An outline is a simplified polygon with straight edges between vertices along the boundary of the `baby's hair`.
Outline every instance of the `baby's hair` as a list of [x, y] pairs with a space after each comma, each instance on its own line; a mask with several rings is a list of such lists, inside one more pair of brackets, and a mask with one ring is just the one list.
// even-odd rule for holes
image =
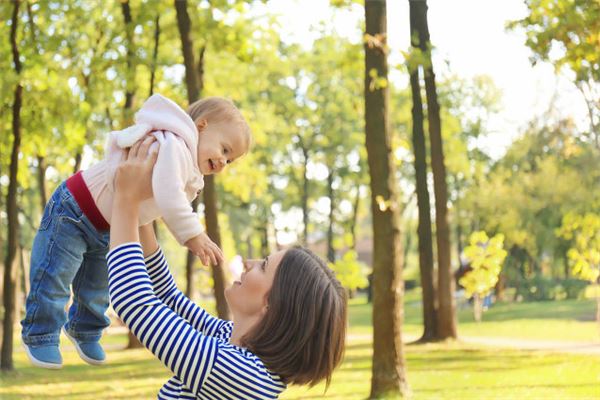
[[204, 119], [209, 123], [215, 123], [230, 122], [236, 124], [239, 128], [246, 142], [245, 144], [246, 152], [249, 151], [252, 144], [252, 137], [250, 127], [240, 111], [231, 100], [221, 97], [208, 97], [196, 101], [189, 106], [187, 111], [190, 116], [195, 122], [199, 119]]

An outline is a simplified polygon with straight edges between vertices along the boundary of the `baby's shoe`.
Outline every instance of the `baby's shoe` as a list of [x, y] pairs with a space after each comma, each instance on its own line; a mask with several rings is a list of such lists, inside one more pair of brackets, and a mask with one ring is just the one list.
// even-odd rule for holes
[[60, 353], [58, 345], [31, 345], [23, 344], [23, 345], [28, 356], [33, 365], [43, 368], [52, 369], [59, 369], [63, 366], [61, 353]]
[[85, 341], [72, 337], [63, 325], [63, 332], [67, 337], [74, 345], [81, 359], [89, 364], [94, 365], [100, 365], [104, 364], [106, 360], [106, 356], [104, 351], [101, 345], [96, 341]]

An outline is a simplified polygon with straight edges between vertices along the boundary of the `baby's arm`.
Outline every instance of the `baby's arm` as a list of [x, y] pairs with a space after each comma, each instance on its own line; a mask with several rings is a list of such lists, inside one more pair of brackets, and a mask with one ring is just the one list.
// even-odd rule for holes
[[161, 133], [157, 133], [160, 144], [157, 161], [154, 167], [152, 181], [153, 194], [156, 203], [167, 226], [181, 245], [187, 241], [203, 232], [199, 219], [192, 207], [185, 191], [186, 183], [191, 173], [191, 167], [192, 161], [189, 152], [183, 143], [179, 143], [173, 135], [165, 135]]

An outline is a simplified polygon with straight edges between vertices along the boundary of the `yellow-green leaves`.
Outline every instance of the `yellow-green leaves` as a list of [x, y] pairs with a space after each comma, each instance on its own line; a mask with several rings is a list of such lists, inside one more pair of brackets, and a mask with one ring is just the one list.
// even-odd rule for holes
[[387, 78], [380, 76], [379, 77], [378, 71], [374, 68], [373, 68], [369, 70], [370, 83], [369, 81], [369, 91], [373, 91], [381, 89], [386, 88], [388, 84], [388, 82]]
[[557, 230], [557, 234], [570, 241], [572, 245], [566, 254], [572, 267], [573, 274], [582, 279], [595, 283], [600, 275], [600, 215], [593, 213], [578, 214], [571, 212], [564, 216], [561, 228]]
[[358, 261], [356, 252], [351, 250], [346, 252], [342, 258], [333, 263], [329, 263], [330, 268], [335, 271], [337, 279], [339, 280], [343, 287], [349, 290], [353, 290], [366, 287], [368, 285], [368, 281], [366, 277], [367, 271], [367, 267], [363, 262]]
[[504, 239], [504, 235], [498, 234], [490, 239], [484, 231], [479, 231], [471, 234], [469, 241], [469, 245], [465, 248], [464, 253], [472, 269], [460, 279], [460, 284], [464, 286], [468, 296], [475, 294], [482, 296], [486, 295], [496, 285], [501, 268], [507, 253], [503, 248]]

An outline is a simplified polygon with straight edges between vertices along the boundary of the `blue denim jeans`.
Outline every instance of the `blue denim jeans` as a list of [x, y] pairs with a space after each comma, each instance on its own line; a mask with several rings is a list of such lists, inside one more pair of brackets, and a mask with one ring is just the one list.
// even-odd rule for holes
[[108, 278], [106, 261], [109, 239], [109, 231], [99, 232], [82, 212], [76, 201], [63, 182], [55, 191], [45, 208], [43, 216], [32, 246], [30, 272], [30, 291], [27, 297], [25, 318], [21, 321], [23, 343], [30, 345], [58, 345], [60, 330], [67, 319], [65, 308], [70, 296], [70, 284], [73, 291], [73, 303], [69, 310], [66, 328], [72, 337], [85, 341], [98, 341], [110, 321], [105, 315], [108, 305]]

